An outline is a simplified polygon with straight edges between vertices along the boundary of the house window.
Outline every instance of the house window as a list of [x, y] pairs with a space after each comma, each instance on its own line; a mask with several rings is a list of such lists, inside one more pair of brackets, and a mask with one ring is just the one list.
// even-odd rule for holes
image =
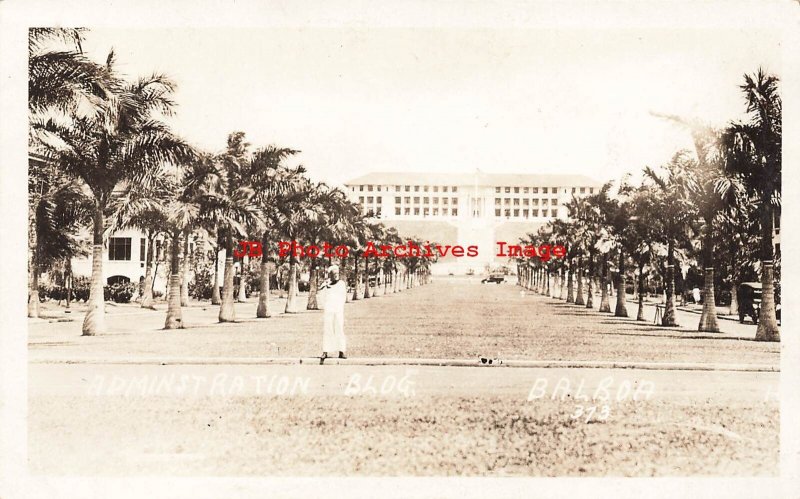
[[457, 216], [458, 212], [457, 208], [452, 208], [451, 211], [451, 215], [453, 216]]
[[500, 187], [496, 187], [495, 192], [497, 193], [501, 193], [501, 189]]
[[405, 197], [404, 200], [404, 202], [410, 204], [411, 200], [411, 197]]
[[501, 209], [495, 209], [495, 215], [496, 217], [500, 217], [501, 215]]
[[405, 209], [404, 207], [404, 215], [410, 215], [410, 208], [406, 207]]
[[453, 197], [455, 198], [452, 198], [452, 204], [457, 204], [457, 198]]
[[382, 196], [378, 196], [376, 199], [376, 202], [379, 204], [383, 203], [382, 202]]
[[131, 261], [131, 237], [124, 238], [116, 237], [111, 237], [108, 244], [109, 250], [109, 260], [113, 260], [118, 261], [122, 260]]
[[395, 197], [395, 204], [400, 204], [401, 202], [401, 197]]
[[524, 206], [528, 206], [530, 202], [530, 200], [526, 198], [524, 199], [523, 200], [523, 204]]
[[443, 188], [442, 192], [448, 192], [448, 186], [443, 186]]
[[515, 217], [519, 217], [519, 209], [515, 209], [513, 210], [514, 216]]
[[143, 262], [146, 260], [146, 239], [144, 238], [140, 238], [139, 252], [140, 256], [140, 261]]
[[533, 198], [532, 203], [534, 206], [538, 206], [539, 204], [539, 199], [534, 199]]
[[400, 192], [401, 190], [401, 186], [399, 185], [395, 185], [395, 190], [396, 192]]
[[395, 215], [398, 215], [398, 217], [401, 213], [401, 209], [400, 207], [396, 207], [395, 210]]
[[546, 187], [545, 186], [542, 190], [543, 193], [546, 194], [548, 193], [548, 188]]
[[558, 210], [555, 209], [551, 210], [551, 217], [557, 217], [557, 211]]
[[547, 206], [548, 204], [548, 199], [542, 199], [542, 204], [543, 206]]
[[501, 205], [501, 200], [502, 202], [501, 198], [495, 198], [495, 205]]
[[439, 204], [439, 198], [437, 197], [432, 198], [433, 200], [433, 204]]
[[506, 186], [504, 191], [506, 192], [504, 193], [510, 193], [510, 187]]
[[504, 204], [507, 205], [511, 204], [510, 203], [510, 198], [505, 198], [504, 200]]
[[529, 193], [529, 187], [524, 187], [523, 192], [524, 193]]
[[429, 204], [429, 197], [424, 197], [424, 204]]
[[419, 204], [420, 201], [420, 197], [414, 197], [414, 202], [415, 204]]
[[513, 204], [517, 206], [519, 205], [519, 198], [514, 198], [513, 200]]
[[511, 210], [509, 209], [505, 209], [504, 214], [505, 212], [505, 217], [510, 217]]
[[429, 208], [424, 208], [423, 215], [423, 216], [427, 217], [429, 214]]
[[442, 198], [443, 205], [444, 204], [448, 204], [449, 200], [449, 198], [445, 197], [446, 198]]
[[538, 209], [534, 209], [533, 211], [532, 209], [532, 216], [534, 217], [538, 217], [539, 215], [539, 211]]
[[371, 191], [369, 192], [373, 191], [373, 185], [368, 185], [368, 191]]
[[524, 209], [523, 211], [523, 215], [525, 219], [529, 218], [529, 211], [528, 209]]
[[451, 190], [451, 192], [457, 192], [457, 187], [455, 186], [453, 186]]
[[364, 185], [360, 185], [359, 187], [359, 191], [364, 191]]
[[514, 193], [519, 193], [520, 191], [519, 187], [514, 187]]
[[368, 196], [367, 199], [367, 203], [370, 204], [374, 203], [374, 199], [373, 196]]
[[433, 216], [438, 216], [439, 212], [438, 208], [433, 208], [433, 213], [432, 211]]
[[414, 215], [418, 215], [420, 214], [420, 210], [417, 206], [417, 208], [414, 208]]
[[419, 192], [419, 185], [415, 185], [414, 187], [414, 191], [417, 192]]
[[538, 193], [538, 187], [533, 187], [532, 189], [532, 193]]
[[404, 188], [405, 192], [410, 192], [410, 187], [409, 185], [405, 185]]
[[552, 198], [554, 199], [551, 199], [551, 203], [554, 207], [555, 206], [559, 203], [558, 202], [556, 198]]

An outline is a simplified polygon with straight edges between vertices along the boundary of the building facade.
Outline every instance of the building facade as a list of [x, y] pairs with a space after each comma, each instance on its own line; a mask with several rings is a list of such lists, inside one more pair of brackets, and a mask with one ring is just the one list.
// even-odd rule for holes
[[602, 184], [588, 177], [579, 175], [511, 174], [490, 174], [477, 171], [470, 174], [393, 172], [377, 172], [364, 175], [344, 183], [351, 201], [361, 204], [363, 213], [397, 229], [402, 236], [419, 238], [441, 244], [478, 245], [479, 257], [444, 257], [434, 267], [434, 273], [464, 274], [471, 271], [479, 273], [507, 263], [506, 259], [495, 258], [498, 240], [516, 244], [523, 237], [554, 219], [567, 217], [566, 203], [574, 196], [580, 197], [596, 193]]

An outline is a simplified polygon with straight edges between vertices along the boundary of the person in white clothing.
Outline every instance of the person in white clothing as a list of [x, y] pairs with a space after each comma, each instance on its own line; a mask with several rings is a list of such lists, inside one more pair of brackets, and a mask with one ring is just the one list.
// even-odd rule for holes
[[328, 270], [328, 279], [321, 285], [320, 290], [322, 297], [321, 301], [323, 308], [323, 351], [320, 362], [337, 352], [339, 358], [346, 359], [346, 339], [344, 331], [344, 305], [346, 301], [347, 287], [345, 282], [339, 279], [339, 267], [333, 264]]

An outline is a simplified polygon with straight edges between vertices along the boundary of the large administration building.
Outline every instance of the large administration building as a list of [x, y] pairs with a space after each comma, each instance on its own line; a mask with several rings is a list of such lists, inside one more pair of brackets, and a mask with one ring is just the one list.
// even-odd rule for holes
[[567, 212], [565, 205], [573, 196], [579, 197], [595, 193], [601, 184], [591, 178], [579, 175], [512, 174], [491, 174], [478, 171], [472, 173], [375, 172], [358, 177], [345, 183], [350, 199], [360, 204], [365, 214], [371, 215], [388, 226], [397, 228], [400, 234], [407, 237], [413, 236], [441, 244], [478, 245], [480, 256], [473, 258], [446, 257], [434, 266], [434, 273], [464, 274], [471, 270], [477, 273], [507, 263], [504, 259], [496, 258], [496, 241], [503, 241], [513, 244], [554, 218], [566, 218]]

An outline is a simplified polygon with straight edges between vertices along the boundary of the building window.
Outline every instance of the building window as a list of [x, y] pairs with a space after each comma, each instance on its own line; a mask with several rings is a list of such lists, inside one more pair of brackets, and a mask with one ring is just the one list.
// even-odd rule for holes
[[401, 197], [395, 197], [395, 204], [400, 204], [401, 202]]
[[443, 188], [442, 192], [448, 192], [448, 186], [443, 186]]
[[539, 211], [538, 209], [534, 209], [533, 211], [532, 209], [532, 216], [534, 217], [538, 217], [539, 215]]
[[374, 202], [374, 200], [373, 196], [368, 196], [367, 199], [367, 203], [369, 204], [373, 204]]
[[417, 206], [417, 208], [414, 208], [414, 215], [418, 215], [420, 214], [420, 210]]
[[548, 193], [548, 188], [546, 187], [545, 186], [542, 190], [543, 193], [546, 194]]
[[432, 198], [433, 200], [433, 204], [439, 204], [439, 198], [437, 197]]
[[396, 192], [400, 192], [401, 190], [401, 186], [399, 185], [395, 185], [395, 190]]
[[405, 185], [404, 188], [405, 192], [410, 192], [410, 187], [409, 185]]
[[506, 186], [504, 189], [505, 194], [506, 193], [510, 193], [510, 187]]
[[576, 189], [574, 186], [572, 189], [572, 193], [576, 193]]
[[368, 191], [371, 191], [369, 192], [373, 191], [373, 185], [368, 185]]
[[532, 193], [538, 193], [538, 187], [532, 187], [531, 190]]
[[438, 216], [439, 212], [438, 208], [433, 208], [433, 213], [432, 211], [433, 216]]
[[580, 188], [580, 192], [581, 194], [585, 193], [586, 189], [587, 188], [582, 187]]
[[382, 202], [382, 196], [378, 196], [376, 199], [376, 202], [379, 204], [383, 203]]
[[510, 217], [511, 210], [509, 209], [505, 209], [504, 214], [505, 212], [505, 217]]
[[424, 201], [423, 199], [424, 204], [429, 204], [429, 197], [424, 197]]
[[379, 193], [381, 191], [381, 187], [379, 184], [376, 188], [376, 189]]
[[140, 254], [140, 261], [143, 262], [146, 260], [146, 239], [144, 238], [140, 238], [139, 252]]
[[457, 204], [457, 198], [453, 197], [452, 200], [452, 204], [455, 204], [453, 205]]
[[548, 205], [548, 201], [550, 200], [546, 199], [542, 199], [542, 204], [543, 206], [547, 206]]
[[524, 193], [529, 193], [529, 187], [524, 187], [523, 192]]
[[108, 242], [109, 252], [108, 250], [109, 260], [114, 260], [118, 261], [122, 260], [131, 261], [131, 237], [111, 237]]
[[519, 198], [514, 198], [513, 200], [513, 204], [517, 206], [519, 205]]
[[410, 208], [406, 207], [405, 209], [404, 207], [404, 215], [410, 215]]
[[514, 187], [514, 193], [519, 193], [520, 191], [519, 187]]
[[429, 190], [429, 188], [427, 185], [423, 187], [423, 191], [426, 192], [430, 191]]
[[364, 185], [360, 185], [359, 187], [359, 191], [364, 191]]
[[496, 217], [500, 217], [501, 215], [501, 209], [495, 209], [495, 215]]
[[448, 204], [449, 200], [449, 198], [445, 197], [446, 198], [442, 198], [443, 205], [444, 204]]
[[401, 209], [400, 207], [396, 207], [395, 210], [395, 215], [398, 215], [398, 217], [401, 213]]
[[414, 197], [414, 202], [415, 204], [419, 204], [420, 200], [420, 197]]
[[529, 218], [529, 211], [528, 209], [524, 209], [523, 211], [523, 215], [525, 219]]
[[500, 187], [496, 187], [495, 190], [496, 193], [501, 193], [501, 189]]
[[417, 192], [419, 192], [419, 185], [415, 185], [414, 187], [414, 191]]
[[360, 204], [364, 204], [364, 198], [363, 196], [359, 196], [359, 202]]
[[438, 186], [433, 186], [433, 192], [438, 192]]
[[496, 205], [501, 205], [501, 200], [502, 202], [501, 198], [495, 198], [495, 205], [498, 206]]
[[429, 208], [425, 207], [427, 208], [424, 208], [423, 212], [423, 216], [426, 217], [429, 215]]
[[594, 189], [593, 188], [589, 188], [589, 193], [592, 194], [593, 194]]
[[457, 187], [455, 186], [453, 186], [451, 190], [451, 192], [457, 192]]
[[530, 200], [526, 198], [524, 199], [523, 200], [523, 205], [525, 206], [529, 206]]
[[557, 199], [556, 198], [552, 198], [554, 199], [551, 199], [551, 204], [552, 206], [556, 206], [558, 203]]
[[558, 210], [555, 209], [551, 210], [551, 217], [557, 217], [557, 211]]
[[515, 209], [513, 210], [514, 216], [515, 217], [519, 217], [519, 209]]
[[539, 199], [533, 199], [532, 202], [533, 206], [538, 206], [539, 204]]
[[509, 205], [510, 203], [510, 198], [504, 198], [504, 203], [505, 205]]
[[452, 208], [451, 211], [451, 215], [453, 216], [457, 216], [458, 214], [458, 212], [457, 208]]
[[382, 210], [379, 206], [379, 208], [377, 208], [376, 215], [378, 217], [380, 217], [382, 212]]
[[404, 202], [410, 204], [411, 200], [411, 197], [405, 197], [404, 200]]

